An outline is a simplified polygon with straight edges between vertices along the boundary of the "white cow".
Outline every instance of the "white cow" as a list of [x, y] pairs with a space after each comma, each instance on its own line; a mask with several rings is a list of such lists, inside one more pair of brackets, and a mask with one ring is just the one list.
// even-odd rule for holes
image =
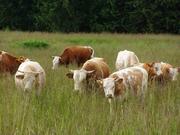
[[98, 83], [102, 85], [104, 90], [105, 96], [111, 101], [112, 98], [120, 98], [122, 101], [125, 97], [126, 99], [129, 92], [135, 94], [133, 95], [142, 96], [142, 98], [144, 98], [147, 87], [148, 79], [148, 75], [147, 71], [143, 68], [137, 66], [131, 67], [124, 69], [118, 71], [113, 73], [107, 78], [100, 80], [98, 80]]
[[124, 50], [125, 51], [120, 51], [118, 54], [115, 65], [117, 70], [120, 70], [131, 66], [135, 66], [134, 65], [139, 63], [139, 59], [138, 58], [135, 54], [135, 53], [130, 51]]
[[34, 87], [35, 87], [37, 91], [36, 90], [36, 94], [40, 94], [40, 92], [42, 88], [45, 84], [45, 72], [44, 70], [38, 62], [30, 61], [31, 60], [27, 60], [21, 64], [18, 69], [15, 75], [15, 83], [17, 87], [23, 89], [24, 91], [28, 91], [30, 90]]

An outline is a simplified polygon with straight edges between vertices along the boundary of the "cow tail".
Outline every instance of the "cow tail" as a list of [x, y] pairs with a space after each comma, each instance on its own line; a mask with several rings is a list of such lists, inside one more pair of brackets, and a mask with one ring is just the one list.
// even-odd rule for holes
[[90, 50], [91, 48], [92, 55], [91, 53], [91, 58], [95, 57], [94, 56], [94, 49], [93, 48], [89, 46]]

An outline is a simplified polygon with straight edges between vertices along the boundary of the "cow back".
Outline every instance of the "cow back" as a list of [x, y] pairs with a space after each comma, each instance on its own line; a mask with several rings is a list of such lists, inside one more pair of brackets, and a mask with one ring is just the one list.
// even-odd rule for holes
[[94, 71], [93, 75], [95, 79], [100, 79], [108, 77], [110, 72], [108, 65], [102, 60], [101, 59], [97, 60], [90, 59], [92, 60], [87, 60], [89, 61], [85, 62], [82, 68], [88, 71], [93, 71], [94, 69]]
[[65, 49], [62, 54], [63, 55], [60, 55], [62, 63], [62, 64], [77, 63], [78, 65], [83, 63], [87, 61], [87, 60], [91, 58], [92, 53], [92, 49], [87, 47], [75, 46], [74, 47], [70, 47]]

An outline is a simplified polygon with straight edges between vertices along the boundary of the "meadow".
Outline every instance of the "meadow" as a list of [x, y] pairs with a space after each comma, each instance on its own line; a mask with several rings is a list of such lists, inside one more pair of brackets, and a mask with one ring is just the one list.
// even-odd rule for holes
[[[4, 32], [0, 31], [0, 50], [4, 50], [18, 56], [22, 55], [39, 62], [45, 70], [47, 79], [45, 87], [39, 97], [35, 96], [34, 90], [30, 93], [24, 93], [20, 90], [16, 89], [14, 82], [14, 76], [6, 76], [0, 75], [0, 135], [176, 135], [180, 134], [180, 74], [177, 81], [169, 83], [165, 87], [160, 86], [150, 85], [148, 89], [144, 103], [140, 102], [136, 98], [130, 97], [126, 102], [114, 102], [115, 109], [110, 116], [108, 102], [104, 95], [97, 92], [78, 94], [73, 92], [73, 81], [68, 79], [65, 74], [71, 69], [76, 69], [75, 65], [68, 68], [62, 67], [55, 71], [51, 70], [52, 64], [52, 55], [57, 55], [61, 53], [65, 47], [73, 45], [89, 45], [93, 47], [95, 51], [95, 56], [105, 58], [111, 68], [111, 72], [115, 71], [115, 62], [118, 51], [126, 49], [135, 52], [141, 62], [145, 62], [160, 61], [167, 62], [175, 66], [180, 66], [180, 35], [168, 35], [132, 34], [111, 34], [107, 33], [97, 34], [87, 34], [83, 33], [79, 34], [44, 33], [36, 32]], [[51, 45], [47, 48], [27, 48], [21, 47], [17, 44], [27, 40], [39, 40], [47, 42]]]

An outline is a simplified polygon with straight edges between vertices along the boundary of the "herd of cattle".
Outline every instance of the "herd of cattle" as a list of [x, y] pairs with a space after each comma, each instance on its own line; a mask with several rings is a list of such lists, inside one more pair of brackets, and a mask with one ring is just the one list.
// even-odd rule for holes
[[[75, 70], [70, 70], [70, 72], [66, 74], [67, 77], [74, 80], [74, 90], [81, 91], [94, 88], [94, 87], [98, 90], [102, 91], [109, 100], [109, 101], [114, 98], [118, 98], [122, 99], [126, 98], [129, 92], [135, 95], [144, 97], [147, 89], [148, 83], [156, 82], [159, 84], [163, 84], [168, 81], [172, 81], [177, 80], [177, 76], [180, 71], [180, 67], [174, 67], [167, 63], [162, 62], [140, 63], [138, 58], [134, 52], [129, 51], [125, 50], [118, 53], [115, 65], [116, 71], [111, 74], [109, 67], [104, 58], [94, 57], [94, 48], [87, 46], [75, 46], [66, 48], [61, 55], [57, 56], [53, 56], [52, 67], [53, 70], [57, 69], [61, 65], [65, 65], [67, 68], [69, 64], [77, 64], [78, 67], [83, 66], [79, 69]], [[35, 87], [37, 94], [40, 94], [42, 88], [44, 87], [46, 79], [45, 72], [44, 70], [38, 62], [32, 61], [27, 58], [23, 57], [17, 57], [13, 56], [6, 52], [0, 50], [0, 73], [10, 73], [11, 75], [15, 75], [15, 83], [18, 88], [28, 91]]]

